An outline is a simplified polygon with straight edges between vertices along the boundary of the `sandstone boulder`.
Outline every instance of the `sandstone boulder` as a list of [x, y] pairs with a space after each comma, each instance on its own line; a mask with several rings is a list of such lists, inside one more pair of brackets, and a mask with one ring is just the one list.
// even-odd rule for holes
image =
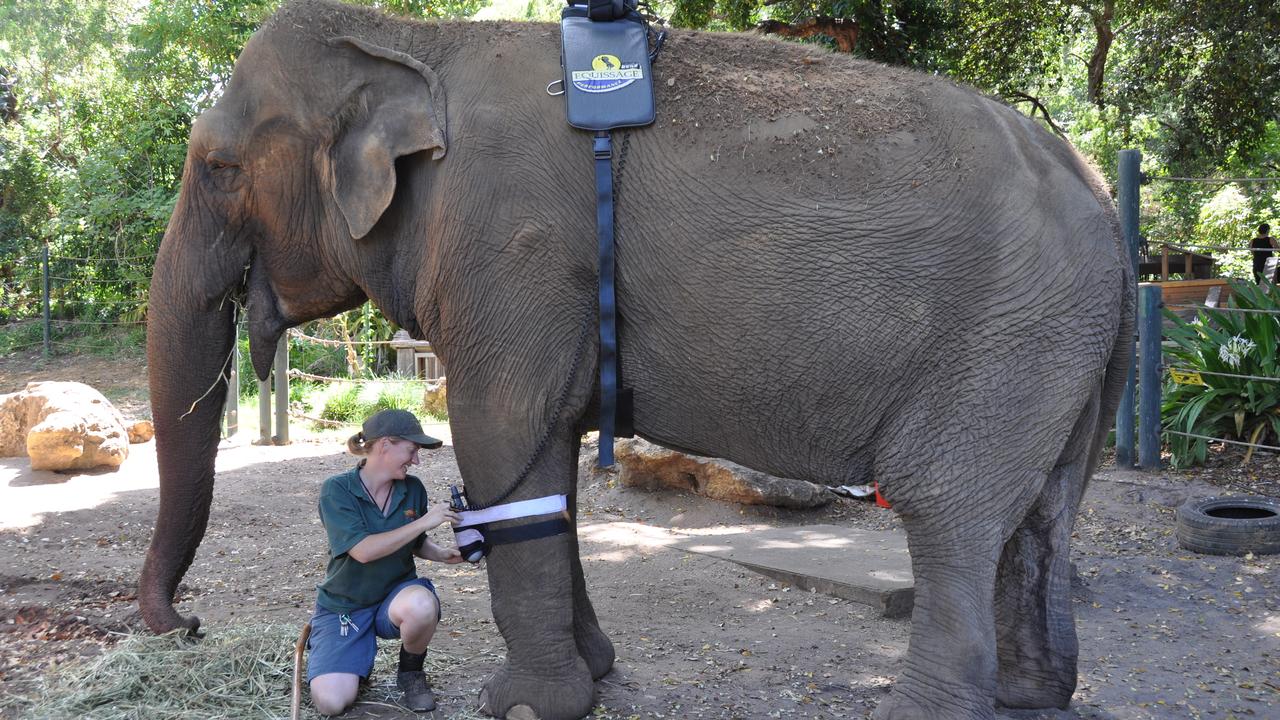
[[30, 382], [23, 391], [0, 396], [0, 457], [29, 456], [33, 470], [88, 469], [98, 467], [118, 468], [128, 456], [129, 435], [122, 417], [108, 400], [90, 386], [75, 382], [51, 382]]
[[447, 399], [446, 378], [440, 378], [439, 380], [428, 384], [424, 392], [423, 403], [423, 410], [428, 414], [438, 418], [448, 418]]
[[669, 488], [688, 491], [714, 499], [743, 504], [759, 504], [795, 509], [805, 509], [824, 505], [832, 501], [832, 494], [824, 487], [806, 481], [775, 477], [722, 459], [691, 456], [664, 448], [636, 438], [618, 441], [615, 445], [615, 458], [619, 466], [619, 480], [623, 485], [650, 490]]
[[150, 441], [154, 436], [154, 427], [152, 421], [142, 420], [134, 423], [128, 427], [129, 442], [132, 444], [144, 443]]

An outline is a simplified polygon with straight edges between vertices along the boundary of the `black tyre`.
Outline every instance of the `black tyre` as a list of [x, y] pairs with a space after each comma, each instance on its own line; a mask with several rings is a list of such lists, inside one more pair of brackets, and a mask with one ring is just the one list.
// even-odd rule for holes
[[1232, 496], [1189, 500], [1178, 509], [1175, 533], [1179, 543], [1183, 548], [1199, 553], [1217, 555], [1243, 555], [1250, 552], [1258, 555], [1280, 553], [1280, 500], [1259, 496]]

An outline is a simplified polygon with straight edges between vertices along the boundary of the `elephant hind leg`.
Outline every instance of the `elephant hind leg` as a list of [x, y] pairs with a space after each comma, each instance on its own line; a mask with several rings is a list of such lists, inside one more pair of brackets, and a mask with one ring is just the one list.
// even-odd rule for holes
[[996, 589], [996, 618], [998, 657], [997, 703], [1003, 707], [1033, 709], [1066, 708], [1076, 688], [1078, 644], [1071, 603], [1069, 541], [1074, 519], [1086, 485], [1092, 444], [1101, 441], [1095, 429], [1100, 415], [1096, 400], [1085, 407], [1068, 443], [1035, 505], [1007, 542], [1000, 561]]
[[[994, 597], [995, 577], [1002, 547], [1014, 521], [1026, 513], [1045, 476], [1026, 470], [1022, 481], [992, 483], [1000, 488], [1021, 487], [1027, 492], [1002, 495], [975, 487], [983, 483], [968, 483], [972, 491], [964, 497], [923, 497], [920, 493], [902, 502], [889, 498], [904, 519], [916, 585], [909, 650], [892, 693], [880, 703], [873, 716], [878, 720], [913, 720], [921, 718], [944, 720], [994, 719], [997, 669], [997, 650], [994, 623]], [[971, 468], [963, 471], [964, 476], [991, 478]], [[938, 473], [942, 485], [953, 479]]]

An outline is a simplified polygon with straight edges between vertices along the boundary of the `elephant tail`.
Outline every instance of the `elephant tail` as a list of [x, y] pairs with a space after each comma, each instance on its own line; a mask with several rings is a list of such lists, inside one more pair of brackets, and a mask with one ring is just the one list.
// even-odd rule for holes
[[1137, 296], [1136, 289], [1136, 275], [1126, 252], [1120, 258], [1122, 285], [1120, 296], [1120, 315], [1116, 338], [1106, 367], [1101, 389], [1101, 410], [1085, 477], [1086, 484], [1091, 477], [1098, 463], [1109, 432], [1114, 425], [1115, 416], [1121, 402], [1129, 370], [1134, 358], [1134, 345], [1133, 340], [1136, 329]]

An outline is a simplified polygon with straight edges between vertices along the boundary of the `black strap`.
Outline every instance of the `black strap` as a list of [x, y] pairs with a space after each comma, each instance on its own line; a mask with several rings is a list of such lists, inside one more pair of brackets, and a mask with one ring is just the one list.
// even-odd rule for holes
[[614, 464], [613, 449], [617, 404], [617, 365], [614, 227], [614, 209], [611, 138], [609, 131], [598, 131], [593, 140], [595, 164], [599, 278], [599, 366], [600, 400], [598, 466], [604, 469]]
[[562, 516], [558, 516], [549, 520], [523, 525], [494, 529], [485, 528], [482, 532], [486, 543], [492, 546], [527, 541], [567, 533], [570, 528], [568, 520]]

